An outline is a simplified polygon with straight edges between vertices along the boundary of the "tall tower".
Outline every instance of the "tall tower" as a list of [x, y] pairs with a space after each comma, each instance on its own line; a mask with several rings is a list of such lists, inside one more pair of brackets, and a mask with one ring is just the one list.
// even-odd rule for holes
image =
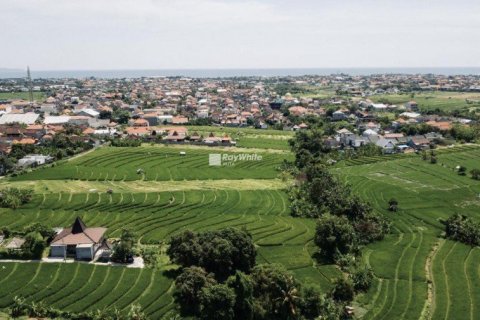
[[27, 66], [27, 83], [29, 92], [29, 96], [30, 106], [33, 106], [33, 91], [31, 75], [29, 66]]

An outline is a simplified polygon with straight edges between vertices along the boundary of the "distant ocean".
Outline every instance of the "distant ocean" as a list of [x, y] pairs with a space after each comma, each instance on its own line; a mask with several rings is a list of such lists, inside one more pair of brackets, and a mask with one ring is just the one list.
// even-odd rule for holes
[[[215, 78], [238, 77], [245, 77], [249, 76], [260, 77], [301, 76], [304, 75], [328, 75], [337, 74], [360, 75], [383, 74], [426, 74], [449, 75], [480, 75], [480, 67], [447, 67], [443, 68], [301, 68], [269, 69], [175, 69], [143, 70], [61, 70], [54, 71], [31, 69], [32, 78], [86, 78], [90, 77], [101, 78], [132, 78], [149, 77], [172, 76], [179, 76], [197, 78]], [[0, 78], [21, 78], [26, 77], [26, 71], [14, 69], [0, 69]]]

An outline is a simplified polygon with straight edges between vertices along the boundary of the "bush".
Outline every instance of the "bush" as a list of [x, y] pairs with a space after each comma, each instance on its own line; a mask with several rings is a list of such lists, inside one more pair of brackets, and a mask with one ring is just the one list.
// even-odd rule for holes
[[335, 260], [336, 264], [340, 267], [340, 269], [346, 272], [352, 268], [355, 267], [356, 263], [356, 259], [354, 255], [352, 254], [347, 254], [343, 255], [341, 254], [337, 254], [339, 255], [335, 256]]
[[367, 291], [370, 287], [372, 283], [373, 279], [373, 271], [366, 267], [365, 268], [359, 269], [353, 272], [350, 276], [353, 283], [354, 289], [357, 291]]
[[203, 288], [200, 294], [200, 318], [207, 320], [230, 320], [235, 318], [234, 307], [236, 298], [233, 290], [224, 284], [218, 284]]
[[36, 231], [34, 231], [26, 235], [24, 244], [22, 245], [22, 249], [24, 252], [24, 254], [29, 256], [33, 258], [39, 259], [42, 257], [44, 249], [46, 248], [46, 243], [40, 233]]
[[146, 266], [154, 268], [157, 267], [160, 254], [160, 249], [156, 246], [153, 247], [151, 246], [147, 247], [143, 247], [140, 251], [140, 253], [143, 259]]
[[470, 172], [472, 178], [476, 180], [480, 180], [480, 170], [478, 169], [472, 169]]
[[388, 210], [394, 212], [396, 212], [398, 209], [398, 202], [395, 198], [391, 198], [388, 202]]
[[99, 310], [81, 313], [75, 313], [66, 311], [62, 311], [46, 305], [42, 302], [26, 302], [25, 298], [15, 296], [9, 310], [9, 315], [13, 318], [17, 318], [25, 316], [32, 318], [39, 319], [46, 318], [51, 319], [92, 320], [144, 320], [148, 319], [142, 311], [140, 306], [133, 304], [130, 309], [127, 315], [122, 314], [118, 310], [114, 309], [113, 310], [109, 309]]
[[480, 224], [465, 216], [461, 215], [457, 213], [451, 216], [445, 223], [446, 233], [446, 237], [450, 239], [462, 242], [469, 245], [476, 246], [480, 245]]
[[9, 187], [0, 191], [0, 207], [7, 208], [16, 209], [22, 205], [30, 202], [33, 196], [33, 189], [21, 189], [13, 187]]
[[111, 140], [111, 146], [116, 147], [138, 147], [141, 145], [142, 141], [138, 139], [130, 139], [128, 138], [124, 139], [120, 139], [119, 138]]
[[345, 217], [339, 217], [327, 214], [319, 219], [317, 223], [314, 241], [315, 243], [320, 249], [321, 254], [327, 258], [333, 260], [340, 255], [347, 254], [356, 251], [357, 241], [354, 228]]
[[122, 229], [122, 233], [121, 236], [120, 241], [115, 244], [113, 248], [113, 252], [111, 256], [112, 261], [123, 263], [128, 263], [132, 261], [128, 261], [133, 258], [134, 252], [134, 247], [136, 243], [136, 239], [133, 233], [127, 229]]
[[348, 302], [352, 301], [354, 297], [354, 287], [352, 281], [348, 279], [339, 278], [334, 281], [334, 285], [331, 291], [331, 296], [335, 301]]
[[30, 225], [24, 229], [25, 233], [37, 232], [41, 234], [41, 236], [49, 242], [50, 241], [55, 237], [56, 233], [53, 229], [41, 223], [35, 223], [31, 225]]
[[182, 273], [175, 280], [175, 289], [174, 297], [176, 301], [180, 306], [183, 315], [195, 315], [200, 313], [200, 302], [201, 301], [200, 294], [203, 289], [216, 284], [216, 282], [212, 274], [208, 274], [203, 268], [192, 266], [184, 269]]

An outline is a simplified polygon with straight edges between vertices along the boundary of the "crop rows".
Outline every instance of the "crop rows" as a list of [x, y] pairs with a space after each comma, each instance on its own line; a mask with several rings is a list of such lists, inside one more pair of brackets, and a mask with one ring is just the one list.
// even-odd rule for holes
[[[109, 194], [103, 193], [71, 194], [67, 193], [36, 195], [32, 202], [14, 211], [5, 210], [0, 213], [2, 224], [13, 229], [21, 229], [33, 221], [41, 222], [53, 227], [67, 227], [80, 215], [88, 226], [102, 226], [108, 228], [109, 237], [119, 237], [121, 228], [128, 228], [138, 234], [142, 243], [155, 243], [167, 240], [172, 235], [187, 229], [198, 231], [217, 229], [227, 227], [245, 228], [252, 234], [254, 241], [259, 247], [259, 261], [281, 263], [291, 270], [303, 269], [307, 272], [314, 266], [310, 250], [313, 246], [314, 221], [308, 219], [294, 218], [290, 216], [287, 195], [281, 191], [277, 190], [238, 191], [234, 190], [209, 190], [205, 191], [187, 191], [152, 193], [119, 193]], [[314, 273], [322, 278], [320, 285], [328, 286], [327, 277]]]
[[[480, 275], [478, 267], [479, 250], [448, 241], [436, 252], [431, 262], [434, 298], [428, 300], [427, 271], [427, 258], [435, 246], [444, 227], [438, 219], [445, 219], [455, 212], [478, 217], [480, 203], [476, 199], [480, 189], [479, 183], [465, 176], [460, 176], [449, 167], [439, 164], [431, 164], [420, 159], [408, 158], [401, 160], [346, 167], [335, 170], [343, 180], [352, 185], [354, 192], [370, 202], [374, 209], [386, 215], [393, 222], [392, 233], [385, 240], [369, 245], [363, 258], [373, 268], [376, 278], [373, 288], [359, 302], [369, 310], [364, 319], [419, 319], [426, 309], [433, 315], [433, 319], [475, 319], [480, 299]], [[443, 162], [443, 157], [450, 158], [465, 157], [478, 160], [478, 149], [466, 145], [461, 152], [456, 153], [448, 151], [439, 152], [439, 162]], [[399, 211], [395, 213], [387, 211], [387, 203], [390, 198], [396, 198], [399, 203]]]
[[[139, 234], [142, 243], [165, 241], [172, 235], [186, 229], [201, 231], [233, 226], [247, 228], [258, 247], [257, 263], [282, 263], [304, 281], [316, 283], [326, 291], [331, 285], [331, 279], [340, 276], [338, 269], [328, 265], [317, 266], [311, 257], [314, 250], [312, 242], [315, 221], [290, 217], [286, 194], [278, 190], [233, 191], [221, 190], [206, 191], [189, 191], [150, 193], [119, 193], [109, 194], [103, 193], [71, 194], [67, 193], [36, 195], [31, 203], [16, 210], [1, 210], [0, 217], [3, 225], [15, 229], [20, 229], [33, 222], [42, 222], [53, 227], [70, 225], [77, 215], [81, 216], [88, 226], [103, 226], [108, 228], [109, 235], [115, 237], [124, 226]], [[41, 301], [65, 310], [78, 311], [112, 307], [124, 309], [133, 302], [140, 303], [151, 318], [158, 318], [173, 306], [171, 295], [167, 291], [171, 283], [160, 271], [144, 270], [74, 264], [24, 264], [6, 263], [4, 269], [8, 291], [0, 297], [0, 309], [8, 306], [15, 295], [21, 295], [32, 301]]]
[[92, 311], [100, 309], [115, 308], [126, 312], [132, 303], [139, 303], [148, 315], [165, 313], [173, 301], [169, 290], [172, 284], [172, 280], [165, 276], [163, 272], [150, 269], [131, 269], [119, 267], [110, 267], [77, 263], [0, 263], [0, 284], [2, 288], [0, 295], [0, 309], [11, 305], [15, 296], [25, 297], [28, 301], [43, 302], [48, 305], [64, 310], [75, 312]]
[[141, 180], [150, 181], [183, 180], [230, 179], [267, 179], [276, 178], [279, 172], [277, 168], [289, 155], [265, 153], [256, 155], [261, 157], [261, 160], [223, 161], [221, 166], [209, 166], [209, 155], [216, 153], [234, 155], [240, 155], [235, 153], [204, 149], [186, 149], [186, 155], [180, 155], [180, 148], [153, 147], [123, 148], [104, 147], [71, 161], [64, 162], [55, 167], [43, 167], [26, 174], [15, 177], [13, 180], [54, 180], [69, 179], [99, 181], [122, 181]]
[[[414, 153], [408, 153], [404, 154], [400, 152], [399, 154], [363, 157], [356, 159], [352, 159], [346, 160], [340, 163], [346, 166], [351, 166], [367, 164], [382, 162], [393, 160], [405, 159], [414, 158], [419, 158], [420, 156]], [[446, 155], [462, 153], [471, 151], [479, 153], [478, 152], [480, 149], [477, 145], [461, 145], [457, 146], [448, 148], [444, 148], [433, 150], [438, 155]], [[426, 153], [429, 153], [428, 149]]]

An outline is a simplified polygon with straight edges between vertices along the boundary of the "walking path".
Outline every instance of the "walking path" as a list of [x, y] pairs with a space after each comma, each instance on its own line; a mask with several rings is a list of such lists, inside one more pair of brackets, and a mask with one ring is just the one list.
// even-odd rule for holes
[[78, 263], [95, 265], [110, 266], [116, 267], [139, 268], [145, 268], [143, 257], [135, 257], [133, 263], [129, 264], [125, 264], [110, 262], [99, 262], [95, 260], [91, 261], [80, 261], [70, 258], [65, 259], [61, 258], [55, 258], [47, 257], [40, 260], [30, 260], [8, 259], [4, 259], [0, 260], [0, 263], [30, 263], [34, 262], [41, 263]]

